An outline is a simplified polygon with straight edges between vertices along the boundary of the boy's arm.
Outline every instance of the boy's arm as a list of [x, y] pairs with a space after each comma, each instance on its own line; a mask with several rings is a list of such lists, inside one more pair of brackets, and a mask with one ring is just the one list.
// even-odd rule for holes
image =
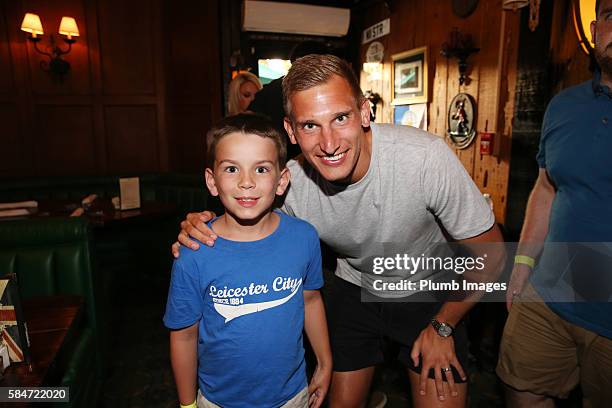
[[319, 290], [304, 290], [305, 316], [305, 322], [304, 327], [307, 335], [317, 359], [317, 366], [310, 383], [309, 388], [309, 406], [313, 408], [318, 408], [324, 400], [328, 390], [331, 379], [332, 362], [327, 325], [324, 308], [321, 296]]
[[170, 344], [171, 362], [177, 388], [180, 405], [191, 405], [196, 399], [197, 355], [198, 328], [199, 322], [194, 324], [186, 328], [178, 330], [172, 330], [170, 333]]

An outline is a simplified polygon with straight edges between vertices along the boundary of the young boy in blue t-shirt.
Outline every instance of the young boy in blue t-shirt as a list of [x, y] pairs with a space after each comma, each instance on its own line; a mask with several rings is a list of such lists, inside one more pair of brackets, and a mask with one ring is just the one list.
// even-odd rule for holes
[[[286, 148], [284, 138], [268, 120], [254, 115], [242, 114], [223, 119], [207, 135], [208, 166], [205, 175], [207, 186], [212, 195], [220, 197], [226, 212], [209, 223], [217, 237], [214, 247], [203, 246], [201, 251], [181, 250], [181, 255], [174, 263], [164, 322], [170, 330], [171, 360], [181, 406], [237, 408], [319, 407], [325, 398], [331, 377], [331, 357], [324, 308], [318, 289], [323, 285], [319, 239], [314, 227], [306, 222], [272, 210], [276, 196], [284, 193], [289, 183], [289, 171], [285, 166]], [[302, 333], [304, 328], [319, 363], [309, 386], [307, 386]], [[196, 373], [199, 387], [196, 400]]]

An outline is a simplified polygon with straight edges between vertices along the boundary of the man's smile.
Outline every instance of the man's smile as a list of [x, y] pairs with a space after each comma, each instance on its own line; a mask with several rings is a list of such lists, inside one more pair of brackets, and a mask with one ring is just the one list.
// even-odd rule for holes
[[321, 160], [322, 161], [327, 165], [333, 166], [340, 165], [344, 160], [347, 154], [348, 150], [341, 153], [338, 153], [332, 156], [326, 155], [321, 155], [319, 156]]

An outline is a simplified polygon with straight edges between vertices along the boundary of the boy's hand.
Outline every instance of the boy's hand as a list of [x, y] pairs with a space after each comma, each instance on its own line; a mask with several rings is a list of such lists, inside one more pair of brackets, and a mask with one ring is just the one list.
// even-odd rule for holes
[[330, 367], [322, 367], [321, 365], [317, 365], [308, 388], [309, 398], [309, 408], [319, 408], [325, 399], [330, 384], [332, 371]]
[[172, 253], [175, 258], [179, 258], [179, 249], [181, 244], [193, 250], [197, 250], [200, 245], [189, 237], [199, 240], [209, 246], [213, 246], [217, 237], [211, 229], [207, 227], [207, 222], [215, 217], [215, 213], [210, 211], [205, 211], [200, 213], [189, 213], [184, 221], [180, 222], [181, 230], [178, 235], [178, 241], [172, 245]]

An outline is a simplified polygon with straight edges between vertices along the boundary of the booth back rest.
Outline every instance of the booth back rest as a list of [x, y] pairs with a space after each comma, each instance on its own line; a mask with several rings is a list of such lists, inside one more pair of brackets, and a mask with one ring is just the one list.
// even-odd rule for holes
[[90, 251], [90, 235], [87, 221], [80, 217], [72, 218], [37, 218], [24, 220], [0, 221], [0, 274], [16, 272], [22, 298], [26, 299], [34, 296], [64, 294], [76, 294], [84, 297], [87, 313], [87, 323], [96, 333], [98, 318], [96, 307], [96, 295], [92, 257]]

